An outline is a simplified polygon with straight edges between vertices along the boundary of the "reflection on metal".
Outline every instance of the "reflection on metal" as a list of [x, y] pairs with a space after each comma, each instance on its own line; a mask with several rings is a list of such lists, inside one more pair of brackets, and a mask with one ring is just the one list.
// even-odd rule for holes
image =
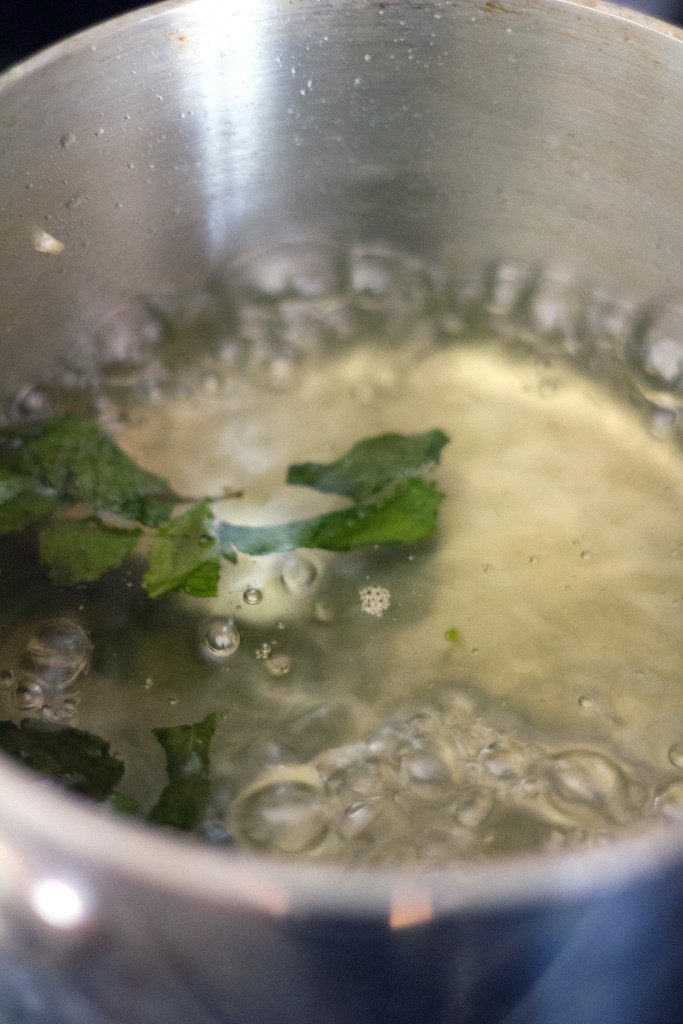
[[[201, 73], [197, 81], [201, 97], [200, 108], [203, 120], [200, 142], [203, 157], [201, 167], [208, 207], [206, 211], [208, 238], [214, 255], [221, 255], [237, 211], [226, 203], [224, 193], [227, 179], [235, 197], [239, 197], [253, 184], [250, 180], [255, 165], [259, 163], [262, 140], [261, 126], [269, 122], [268, 112], [263, 103], [265, 91], [262, 67], [269, 66], [268, 41], [270, 37], [263, 29], [263, 9], [272, 7], [266, 0], [252, 0], [248, 3], [217, 4], [212, 9], [210, 31], [202, 39], [202, 50], [196, 57], [201, 63]], [[193, 65], [193, 77], [197, 68]]]
[[392, 893], [389, 917], [389, 925], [394, 931], [424, 924], [434, 918], [434, 909], [432, 901], [428, 893], [415, 889], [402, 889], [397, 889]]
[[69, 929], [78, 927], [84, 923], [87, 917], [85, 901], [72, 885], [57, 878], [46, 878], [37, 882], [31, 891], [30, 902], [35, 913], [47, 924], [58, 929]]

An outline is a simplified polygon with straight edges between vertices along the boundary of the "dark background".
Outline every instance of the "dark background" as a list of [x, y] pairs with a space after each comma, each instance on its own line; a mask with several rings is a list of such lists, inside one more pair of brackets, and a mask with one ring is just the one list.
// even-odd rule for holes
[[[143, 5], [133, 0], [56, 0], [6, 0], [2, 14], [0, 42], [0, 67], [13, 63], [51, 43], [89, 25]], [[683, 24], [683, 0], [635, 0], [628, 5], [674, 22]]]

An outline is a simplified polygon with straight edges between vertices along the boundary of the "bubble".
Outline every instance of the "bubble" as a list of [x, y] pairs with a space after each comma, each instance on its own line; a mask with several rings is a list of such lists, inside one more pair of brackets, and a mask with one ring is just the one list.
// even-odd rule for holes
[[530, 330], [545, 341], [557, 344], [570, 354], [575, 354], [585, 347], [588, 340], [587, 299], [582, 284], [571, 275], [560, 271], [549, 271], [541, 274], [538, 278], [528, 301], [525, 321]]
[[592, 709], [594, 706], [594, 701], [590, 696], [586, 695], [580, 695], [578, 699], [578, 703], [580, 707], [586, 710]]
[[283, 677], [289, 673], [291, 666], [291, 660], [289, 656], [283, 653], [279, 653], [268, 658], [265, 662], [265, 666], [272, 677]]
[[337, 820], [336, 827], [338, 833], [344, 840], [353, 840], [359, 836], [375, 821], [378, 811], [374, 805], [364, 802], [356, 802], [344, 807]]
[[567, 803], [588, 806], [610, 820], [623, 823], [633, 817], [634, 809], [631, 805], [629, 790], [625, 775], [610, 759], [596, 752], [583, 750], [571, 750], [552, 756], [546, 763], [547, 776], [550, 782], [552, 802], [561, 807]]
[[28, 642], [20, 660], [20, 672], [22, 683], [37, 683], [48, 698], [71, 686], [88, 667], [92, 650], [92, 646], [88, 634], [76, 623], [64, 617], [45, 621], [37, 627]]
[[683, 769], [683, 741], [678, 741], [669, 748], [668, 757], [673, 766], [677, 768]]
[[480, 754], [481, 762], [490, 776], [497, 779], [513, 779], [521, 777], [527, 766], [527, 760], [522, 751], [514, 748], [508, 748], [500, 742], [493, 742], [482, 750]]
[[227, 266], [225, 278], [229, 288], [236, 276], [242, 279], [242, 286], [256, 295], [272, 298], [290, 296], [309, 298], [333, 295], [341, 289], [344, 272], [343, 259], [335, 247], [319, 241], [310, 241], [285, 244], [273, 249], [254, 252], [240, 262], [240, 267]]
[[269, 658], [272, 652], [272, 647], [271, 643], [264, 641], [257, 647], [254, 653], [257, 659], [261, 660], [265, 660]]
[[663, 408], [673, 410], [679, 409], [683, 404], [683, 298], [666, 302], [653, 303], [643, 310], [634, 326], [627, 344], [625, 353], [628, 372], [635, 386], [646, 398]]
[[401, 761], [401, 772], [404, 785], [410, 796], [423, 800], [438, 802], [442, 802], [452, 797], [452, 774], [447, 764], [439, 757], [432, 753], [418, 751], [403, 757]]
[[527, 265], [506, 261], [500, 261], [490, 266], [486, 275], [484, 309], [491, 315], [497, 318], [509, 318], [520, 312], [529, 297], [536, 275], [535, 270]]
[[209, 623], [205, 629], [200, 644], [200, 652], [203, 658], [210, 663], [220, 664], [228, 660], [238, 649], [240, 642], [240, 633], [236, 621], [233, 617], [217, 618]]
[[39, 709], [44, 705], [45, 695], [43, 690], [39, 683], [35, 682], [20, 683], [15, 687], [13, 695], [13, 700], [16, 707], [22, 710], [28, 710]]
[[475, 829], [484, 822], [495, 806], [495, 796], [491, 791], [483, 788], [474, 787], [466, 791], [457, 802], [455, 809], [455, 815], [458, 822], [468, 829]]
[[329, 818], [318, 774], [304, 766], [300, 769], [275, 769], [272, 781], [266, 778], [253, 784], [233, 802], [230, 813], [230, 821], [234, 834], [246, 844], [256, 848], [290, 854], [298, 854], [314, 850], [323, 842], [329, 830]]
[[390, 591], [384, 587], [375, 585], [373, 586], [366, 586], [359, 589], [359, 595], [361, 603], [361, 611], [373, 617], [381, 617], [386, 610], [390, 607], [391, 599]]
[[314, 591], [318, 582], [318, 569], [314, 562], [305, 556], [292, 556], [285, 561], [281, 575], [281, 581], [285, 590], [294, 597], [306, 597]]
[[10, 687], [14, 680], [14, 674], [13, 670], [9, 669], [5, 669], [0, 672], [0, 687]]
[[657, 796], [655, 800], [655, 807], [657, 811], [666, 817], [678, 821], [683, 821], [683, 780], [675, 780], [667, 785]]
[[260, 603], [263, 599], [263, 592], [255, 586], [250, 586], [243, 592], [243, 599], [247, 605], [254, 606]]

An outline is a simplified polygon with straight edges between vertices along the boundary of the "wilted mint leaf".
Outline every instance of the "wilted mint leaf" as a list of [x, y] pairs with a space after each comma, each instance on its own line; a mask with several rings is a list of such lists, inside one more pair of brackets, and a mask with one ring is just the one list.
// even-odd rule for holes
[[209, 748], [217, 723], [217, 714], [211, 713], [199, 723], [154, 729], [153, 734], [163, 747], [166, 755], [169, 782], [148, 817], [150, 821], [184, 830], [192, 830], [200, 824], [204, 816], [210, 795], [209, 766]]
[[124, 763], [110, 753], [110, 744], [98, 736], [70, 727], [61, 727], [51, 723], [34, 720], [24, 720], [19, 727], [8, 721], [0, 721], [0, 749], [34, 770], [76, 791], [99, 801], [106, 799], [120, 780], [124, 770]]
[[448, 436], [437, 428], [421, 434], [407, 435], [390, 433], [360, 441], [336, 461], [327, 464], [311, 462], [292, 465], [288, 470], [287, 483], [307, 486], [322, 492], [347, 496], [358, 502], [364, 501], [401, 477], [414, 473], [426, 464], [439, 462], [441, 450], [449, 440]]
[[199, 597], [212, 597], [217, 593], [220, 569], [219, 552], [216, 545], [214, 520], [209, 500], [204, 500], [160, 528], [155, 536], [149, 551], [149, 567], [144, 577], [144, 584], [151, 597], [157, 597], [169, 591], [178, 591]]
[[176, 497], [165, 479], [142, 469], [119, 448], [113, 440], [92, 421], [76, 416], [68, 416], [22, 430], [0, 430], [0, 460], [8, 470], [30, 478], [37, 489], [49, 489], [66, 504], [85, 504], [151, 526], [157, 526], [169, 518]]
[[58, 523], [42, 528], [39, 539], [41, 559], [48, 567], [50, 577], [55, 584], [62, 585], [99, 579], [104, 573], [119, 566], [134, 550], [142, 533], [140, 529], [119, 529], [108, 526], [96, 519], [88, 519]]

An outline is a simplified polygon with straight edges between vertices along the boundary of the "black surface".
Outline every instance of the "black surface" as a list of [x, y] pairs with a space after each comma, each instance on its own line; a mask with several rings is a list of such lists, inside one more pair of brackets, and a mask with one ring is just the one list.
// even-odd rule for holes
[[[134, 0], [64, 0], [56, 3], [49, 0], [25, 0], [13, 3], [8, 0], [3, 6], [0, 40], [0, 67], [20, 60], [38, 50], [81, 29], [119, 14], [145, 5]], [[636, 0], [627, 5], [673, 22], [683, 25], [683, 0]]]

